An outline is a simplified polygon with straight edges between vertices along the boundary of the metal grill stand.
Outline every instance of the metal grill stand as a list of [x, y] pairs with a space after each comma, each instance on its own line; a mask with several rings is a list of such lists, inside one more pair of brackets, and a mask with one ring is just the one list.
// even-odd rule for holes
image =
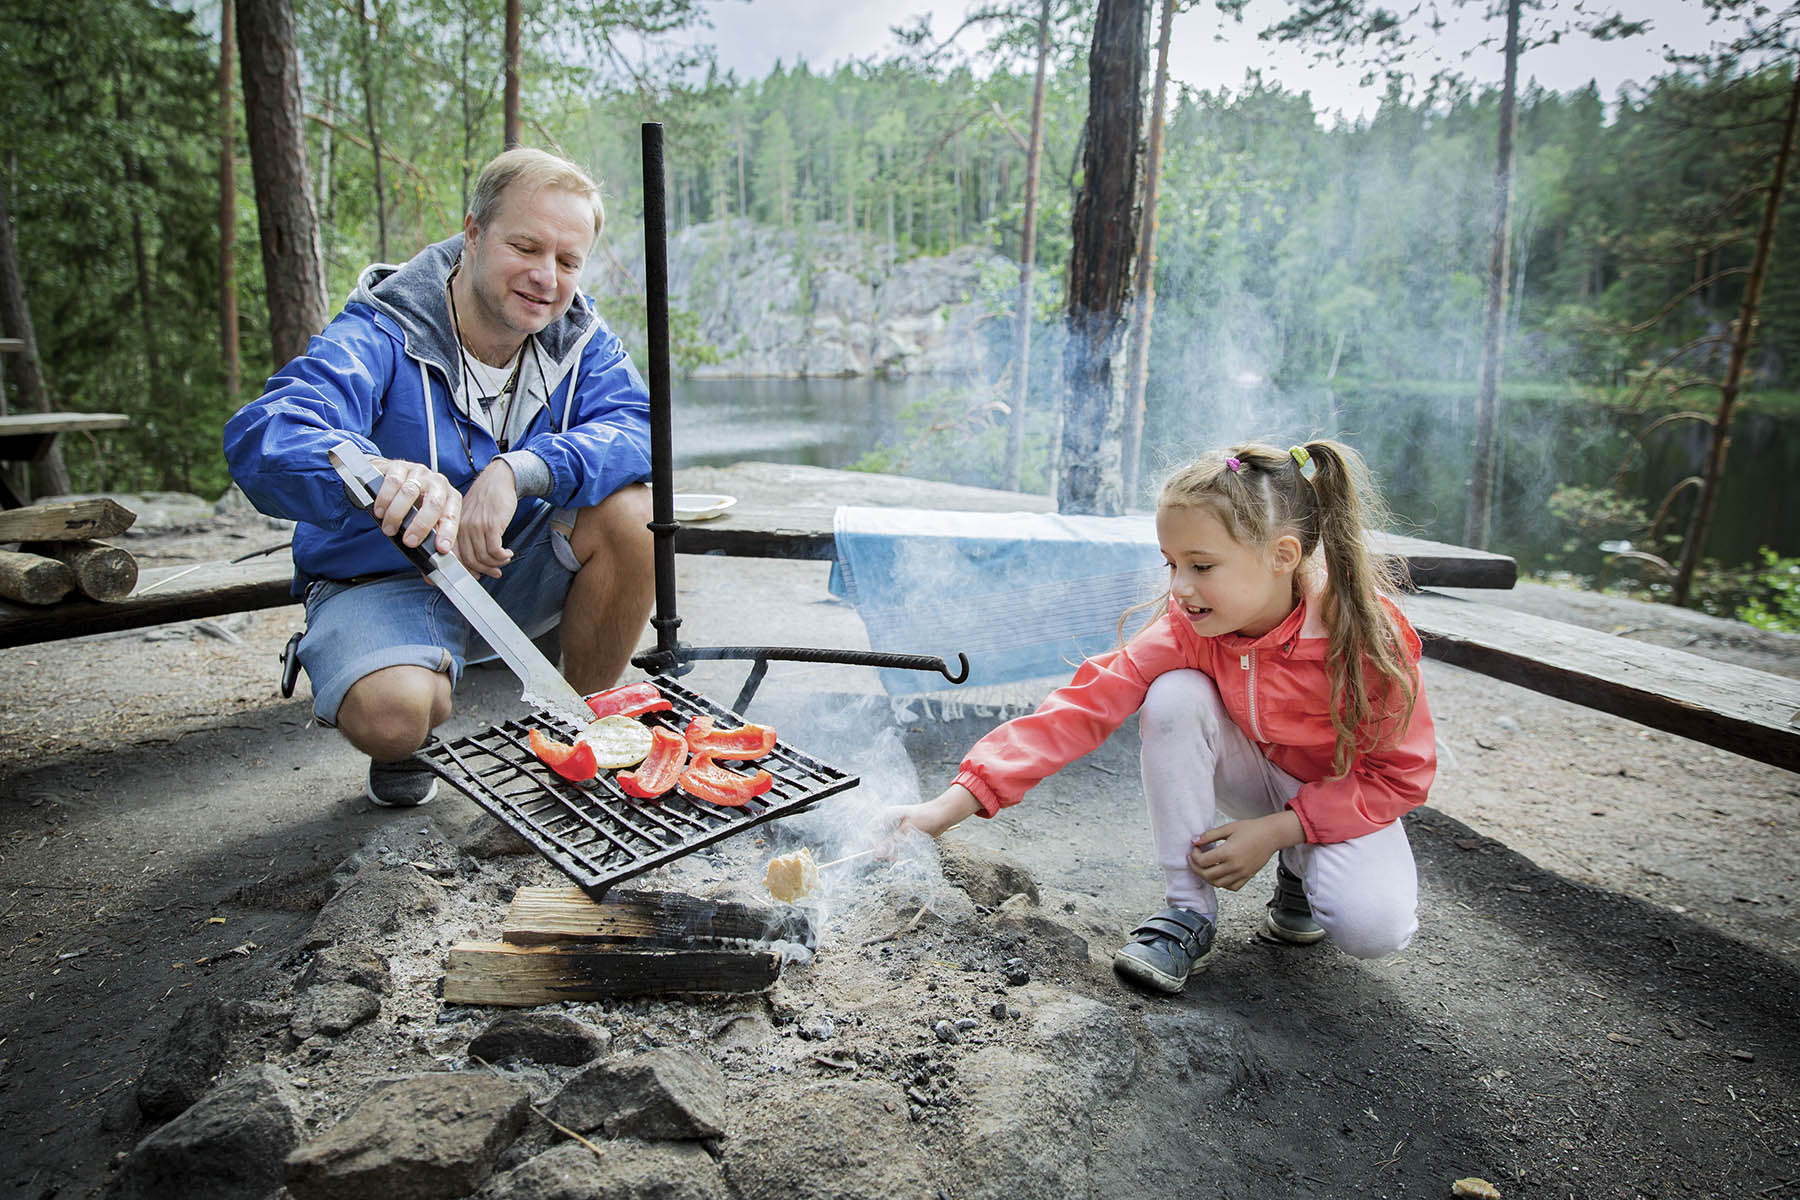
[[[527, 741], [534, 728], [565, 742], [577, 732], [566, 720], [546, 711], [451, 741], [431, 741], [416, 757], [435, 773], [516, 832], [596, 901], [609, 887], [761, 823], [808, 810], [825, 797], [856, 786], [857, 778], [781, 743], [753, 765], [771, 772], [772, 789], [741, 807], [719, 807], [674, 791], [650, 802], [626, 796], [608, 771], [579, 786], [559, 777], [532, 752]], [[678, 642], [674, 559], [677, 524], [674, 518], [665, 213], [661, 124], [643, 124], [647, 312], [652, 466], [656, 649], [633, 658], [675, 707], [642, 718], [681, 733], [692, 718], [709, 714], [728, 728], [737, 725], [772, 659], [938, 671], [954, 684], [968, 678], [966, 655], [955, 673], [936, 656], [789, 647], [689, 647]], [[700, 659], [747, 659], [754, 664], [733, 710], [722, 709], [675, 681]]]
[[662, 123], [648, 122], [642, 125], [648, 386], [650, 400], [653, 519], [649, 526], [654, 536], [656, 611], [651, 623], [657, 634], [657, 648], [634, 657], [633, 664], [651, 674], [673, 676], [686, 674], [697, 660], [749, 660], [753, 664], [733, 709], [746, 710], [772, 661], [814, 662], [940, 672], [953, 685], [967, 680], [970, 666], [965, 655], [958, 654], [959, 666], [954, 672], [941, 657], [862, 650], [764, 646], [692, 647], [679, 642], [675, 574], [675, 539], [679, 526], [674, 517], [672, 431], [669, 350], [667, 243]]

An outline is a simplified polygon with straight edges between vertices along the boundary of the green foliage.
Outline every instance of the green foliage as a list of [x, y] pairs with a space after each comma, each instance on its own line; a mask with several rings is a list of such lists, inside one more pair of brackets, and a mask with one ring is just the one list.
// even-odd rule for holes
[[142, 0], [86, 0], [49, 6], [0, 0], [0, 20], [10, 32], [0, 43], [0, 109], [9, 115], [0, 136], [0, 157], [20, 248], [25, 286], [53, 405], [70, 410], [123, 412], [132, 418], [132, 427], [99, 440], [65, 439], [66, 455], [77, 489], [176, 488], [218, 494], [227, 484], [216, 431], [236, 400], [223, 394], [218, 342], [217, 122], [212, 94], [218, 49], [188, 15]]
[[1760, 549], [1762, 569], [1747, 568], [1733, 573], [1734, 577], [1744, 579], [1743, 588], [1748, 593], [1734, 611], [1738, 619], [1764, 629], [1787, 633], [1800, 633], [1800, 558], [1779, 555], [1767, 546]]
[[1611, 487], [1564, 486], [1553, 490], [1548, 502], [1550, 513], [1567, 527], [1568, 535], [1563, 544], [1563, 554], [1574, 555], [1597, 546], [1604, 541], [1620, 540], [1645, 529], [1650, 521], [1642, 501], [1622, 496]]

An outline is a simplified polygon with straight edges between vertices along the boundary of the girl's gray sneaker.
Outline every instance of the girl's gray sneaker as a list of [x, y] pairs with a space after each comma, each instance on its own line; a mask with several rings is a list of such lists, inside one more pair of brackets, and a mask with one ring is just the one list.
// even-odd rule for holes
[[1116, 973], [1131, 982], [1159, 991], [1172, 994], [1181, 991], [1191, 973], [1212, 948], [1214, 937], [1214, 918], [1185, 908], [1170, 907], [1149, 918], [1132, 931], [1132, 941], [1116, 952], [1113, 962]]
[[427, 803], [436, 796], [438, 787], [436, 775], [416, 759], [410, 758], [394, 762], [370, 761], [365, 791], [366, 797], [377, 806], [391, 808], [416, 807]]
[[1300, 945], [1312, 944], [1325, 936], [1325, 930], [1315, 920], [1301, 879], [1278, 860], [1277, 883], [1273, 898], [1269, 901], [1260, 934], [1267, 939]]

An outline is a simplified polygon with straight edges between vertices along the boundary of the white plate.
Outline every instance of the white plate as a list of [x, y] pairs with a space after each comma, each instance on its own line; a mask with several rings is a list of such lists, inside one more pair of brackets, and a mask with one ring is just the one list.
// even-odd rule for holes
[[718, 517], [737, 502], [735, 497], [726, 495], [682, 493], [673, 497], [674, 514], [677, 520], [690, 521], [700, 521]]

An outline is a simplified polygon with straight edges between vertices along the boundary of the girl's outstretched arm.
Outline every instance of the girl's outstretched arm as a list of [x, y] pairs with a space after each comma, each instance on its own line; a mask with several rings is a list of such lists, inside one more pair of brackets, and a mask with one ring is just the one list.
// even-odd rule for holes
[[892, 836], [897, 837], [909, 831], [917, 831], [934, 838], [982, 809], [973, 792], [959, 784], [953, 784], [934, 799], [914, 805], [892, 806], [882, 811], [882, 819], [892, 825]]

